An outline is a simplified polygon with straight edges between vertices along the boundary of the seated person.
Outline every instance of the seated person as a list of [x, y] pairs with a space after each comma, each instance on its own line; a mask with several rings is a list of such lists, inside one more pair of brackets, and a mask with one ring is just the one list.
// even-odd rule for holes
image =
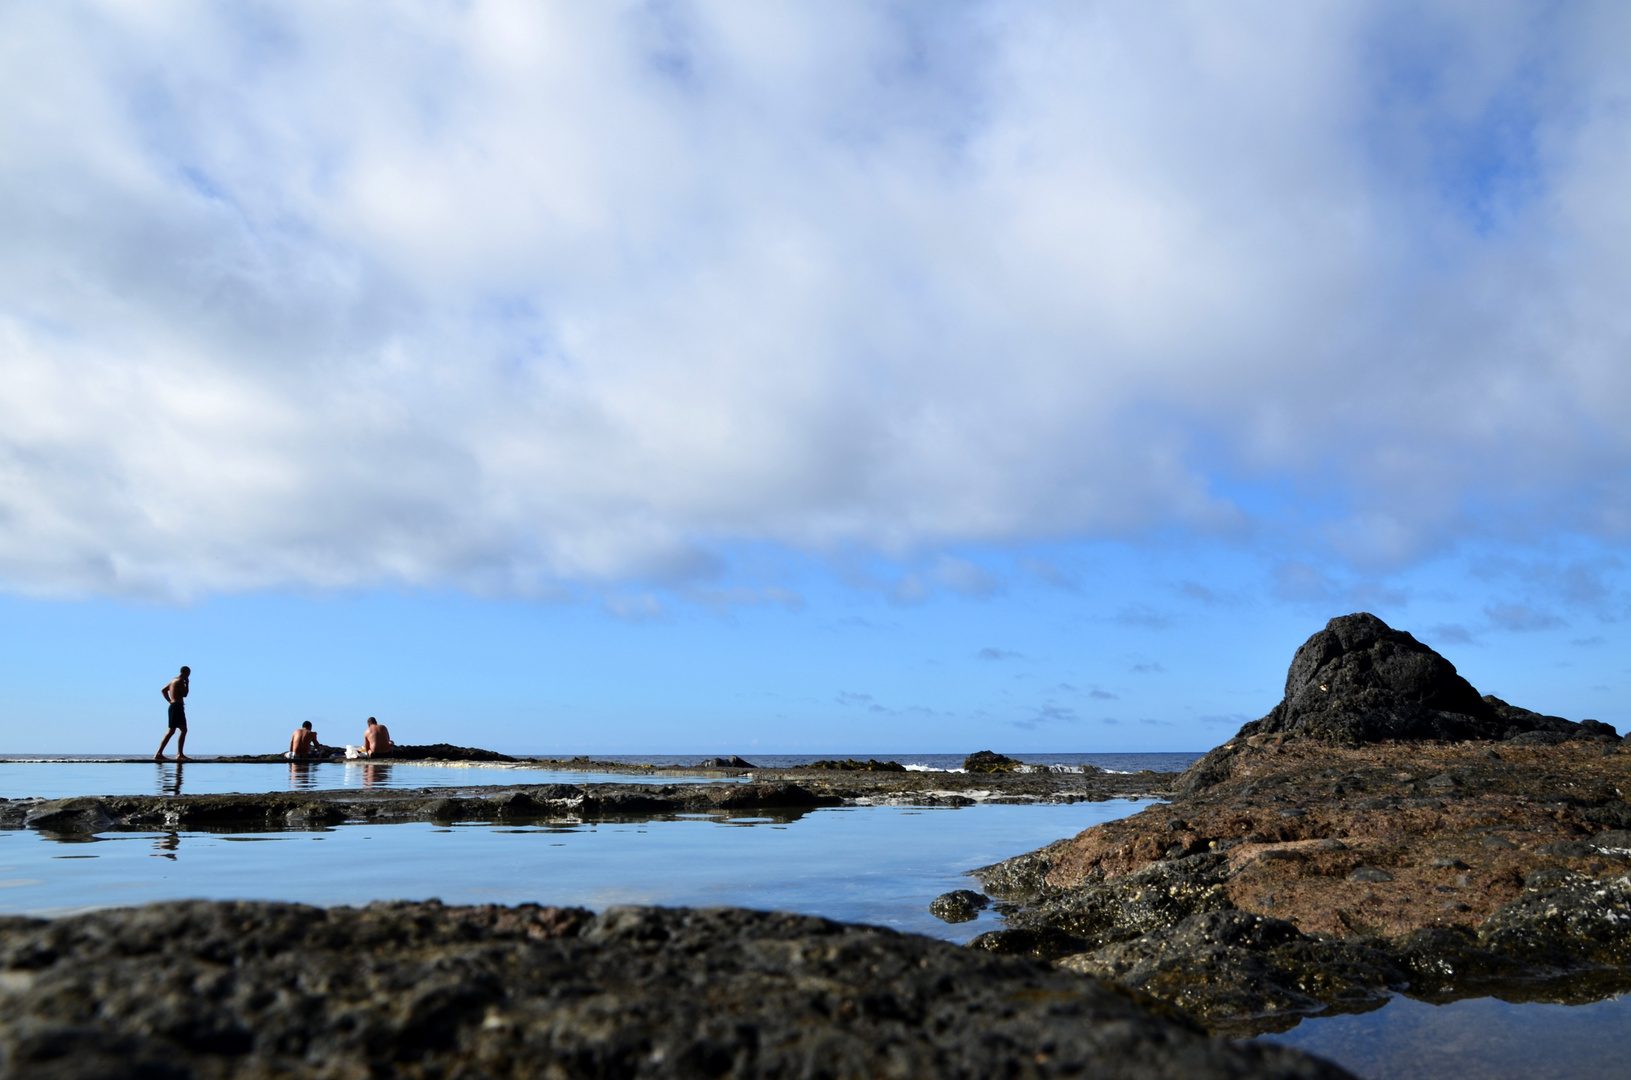
[[311, 721], [305, 721], [300, 728], [295, 730], [291, 737], [290, 749], [285, 756], [289, 758], [300, 758], [317, 756], [319, 752], [319, 746], [317, 735], [313, 729]]
[[394, 746], [387, 727], [379, 722], [373, 717], [368, 717], [363, 748], [364, 757], [377, 757], [388, 756]]

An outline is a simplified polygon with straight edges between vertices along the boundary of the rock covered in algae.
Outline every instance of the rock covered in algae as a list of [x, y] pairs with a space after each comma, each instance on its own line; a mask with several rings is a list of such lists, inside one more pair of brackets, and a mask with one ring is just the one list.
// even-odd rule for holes
[[434, 901], [329, 909], [274, 903], [169, 903], [41, 921], [13, 917], [0, 923], [0, 1068], [10, 1076], [91, 1077], [435, 1076], [448, 1077], [1036, 1077], [1078, 1075], [1111, 1078], [1340, 1078], [1346, 1072], [1288, 1048], [1209, 1039], [1182, 1017], [1134, 994], [1024, 960], [972, 952], [936, 940], [804, 916], [725, 909], [614, 908], [598, 916], [579, 909], [442, 906]]

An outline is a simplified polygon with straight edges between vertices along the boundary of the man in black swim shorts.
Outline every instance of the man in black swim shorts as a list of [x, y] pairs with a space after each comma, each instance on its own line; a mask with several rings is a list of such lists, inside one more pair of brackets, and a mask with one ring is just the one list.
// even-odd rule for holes
[[184, 700], [189, 691], [190, 668], [182, 665], [178, 675], [161, 689], [161, 694], [169, 704], [168, 717], [168, 729], [155, 755], [155, 760], [162, 760], [164, 750], [171, 737], [179, 732], [175, 761], [185, 761], [184, 748], [187, 730]]

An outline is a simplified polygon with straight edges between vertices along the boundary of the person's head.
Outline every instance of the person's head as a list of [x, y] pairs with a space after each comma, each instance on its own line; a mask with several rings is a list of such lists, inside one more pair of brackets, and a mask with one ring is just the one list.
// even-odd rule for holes
[[308, 720], [308, 721], [303, 722], [302, 727], [305, 730], [310, 731], [312, 728], [312, 722]]
[[184, 677], [190, 675], [190, 668], [184, 664], [179, 670], [179, 674]]
[[377, 726], [378, 722], [377, 719], [372, 716], [367, 719], [367, 725], [371, 727], [373, 726]]

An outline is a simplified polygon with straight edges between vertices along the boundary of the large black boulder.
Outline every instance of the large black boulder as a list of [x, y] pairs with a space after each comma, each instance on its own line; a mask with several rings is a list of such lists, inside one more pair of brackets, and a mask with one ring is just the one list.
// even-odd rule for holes
[[1357, 613], [1334, 618], [1296, 650], [1286, 678], [1284, 698], [1264, 718], [1245, 724], [1231, 742], [1214, 749], [1186, 772], [1178, 789], [1189, 794], [1227, 779], [1234, 758], [1248, 742], [1271, 736], [1301, 737], [1345, 747], [1389, 740], [1476, 740], [1564, 741], [1569, 739], [1618, 740], [1611, 727], [1593, 721], [1581, 724], [1515, 707], [1495, 697], [1484, 697], [1458, 673], [1451, 662], [1404, 631], [1396, 630], [1371, 613]]
[[1287, 675], [1284, 698], [1267, 716], [1242, 728], [1240, 735], [1293, 733], [1341, 745], [1356, 745], [1390, 739], [1427, 739], [1458, 740], [1501, 737], [1509, 725], [1448, 660], [1404, 631], [1395, 630], [1369, 612], [1334, 618], [1296, 651]]

